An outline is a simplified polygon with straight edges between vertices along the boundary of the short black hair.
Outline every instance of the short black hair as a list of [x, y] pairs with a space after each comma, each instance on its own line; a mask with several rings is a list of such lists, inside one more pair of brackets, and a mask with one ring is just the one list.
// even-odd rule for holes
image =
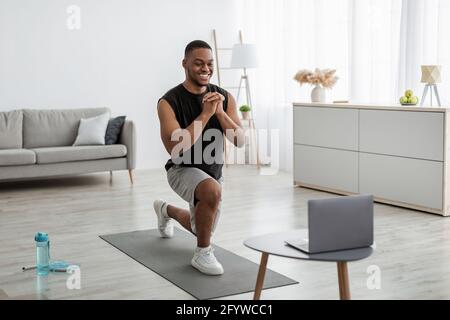
[[187, 55], [195, 49], [200, 48], [205, 48], [211, 50], [212, 50], [211, 46], [206, 42], [201, 40], [195, 40], [193, 41], [192, 41], [186, 46], [185, 51], [185, 57], [187, 57]]

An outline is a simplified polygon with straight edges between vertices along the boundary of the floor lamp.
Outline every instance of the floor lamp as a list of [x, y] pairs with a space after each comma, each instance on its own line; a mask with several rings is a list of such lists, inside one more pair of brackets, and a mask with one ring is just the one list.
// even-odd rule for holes
[[245, 88], [246, 92], [246, 102], [251, 108], [253, 107], [251, 97], [250, 89], [249, 78], [247, 74], [247, 69], [257, 67], [256, 49], [254, 44], [245, 44], [242, 43], [234, 45], [232, 51], [232, 55], [230, 67], [233, 69], [243, 69], [243, 73], [241, 76], [237, 96], [237, 102], [239, 99], [241, 88]]
[[433, 90], [438, 104], [440, 107], [441, 105], [440, 99], [436, 83], [441, 83], [441, 66], [435, 65], [425, 65], [421, 67], [422, 69], [422, 77], [421, 82], [425, 84], [424, 90], [421, 102], [421, 106], [423, 106], [425, 102], [428, 91], [430, 92], [430, 106], [433, 106]]
[[253, 115], [253, 107], [250, 89], [250, 85], [249, 78], [247, 73], [247, 69], [257, 67], [257, 60], [256, 47], [252, 44], [248, 44], [241, 43], [233, 45], [232, 54], [230, 66], [231, 69], [243, 69], [243, 73], [240, 79], [236, 100], [238, 103], [241, 91], [244, 88], [246, 92], [246, 101], [247, 105], [251, 107], [251, 113], [252, 117], [249, 121], [251, 131], [250, 132], [252, 136], [251, 139], [254, 140], [254, 144], [256, 147], [256, 156], [257, 166], [259, 170], [260, 164], [258, 146], [257, 138], [256, 133], [251, 132], [256, 129], [254, 124]]

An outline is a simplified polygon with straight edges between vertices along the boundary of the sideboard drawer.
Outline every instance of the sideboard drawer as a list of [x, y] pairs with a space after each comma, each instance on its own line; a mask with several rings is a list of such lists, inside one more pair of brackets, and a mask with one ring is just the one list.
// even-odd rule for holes
[[294, 179], [296, 182], [329, 188], [345, 192], [358, 193], [358, 153], [356, 152], [298, 145], [294, 145]]
[[345, 109], [317, 107], [294, 107], [294, 143], [307, 145], [318, 146], [340, 149], [358, 151], [358, 109]]
[[393, 155], [413, 158], [443, 161], [444, 147], [444, 114], [436, 112], [383, 111], [384, 110], [360, 110], [360, 151], [365, 152], [389, 155]]
[[361, 193], [372, 194], [383, 199], [397, 201], [434, 209], [442, 209], [443, 201], [443, 163], [441, 162], [398, 157], [360, 153], [360, 182], [359, 187]]

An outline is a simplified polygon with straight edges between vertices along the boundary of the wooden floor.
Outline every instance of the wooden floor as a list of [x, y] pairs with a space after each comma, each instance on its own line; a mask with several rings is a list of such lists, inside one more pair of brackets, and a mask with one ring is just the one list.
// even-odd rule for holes
[[[108, 173], [41, 181], [0, 184], [0, 292], [10, 297], [33, 297], [40, 292], [42, 298], [57, 299], [193, 299], [190, 295], [125, 255], [102, 240], [97, 235], [155, 228], [156, 218], [152, 208], [152, 199], [161, 198], [180, 206], [186, 206], [169, 188], [163, 170], [135, 171], [135, 185], [130, 187], [127, 171], [115, 173], [111, 182]], [[373, 257], [359, 262], [349, 263], [350, 285], [353, 299], [450, 299], [450, 218], [385, 205], [377, 204], [375, 208], [375, 239], [378, 247]], [[262, 234], [306, 227], [306, 200], [335, 196], [323, 192], [293, 187], [291, 175], [284, 173], [273, 176], [260, 176], [253, 167], [235, 167], [226, 169], [221, 220], [215, 236], [215, 243], [259, 264], [260, 254], [242, 245], [246, 238]], [[300, 282], [296, 285], [262, 291], [261, 299], [337, 299], [339, 295], [336, 264], [301, 261], [269, 256], [268, 267]], [[52, 258], [77, 262], [81, 267], [81, 290], [66, 289], [67, 274], [52, 274], [45, 282], [32, 271], [21, 272], [22, 266], [35, 264], [34, 233], [39, 230], [50, 234]], [[373, 264], [381, 269], [381, 289], [369, 290], [367, 283], [369, 276], [366, 269]], [[250, 299], [253, 294], [247, 293], [224, 299]]]

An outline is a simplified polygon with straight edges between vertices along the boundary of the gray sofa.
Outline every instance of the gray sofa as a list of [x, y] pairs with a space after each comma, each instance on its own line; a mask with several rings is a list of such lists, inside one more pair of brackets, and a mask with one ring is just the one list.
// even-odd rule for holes
[[109, 108], [91, 108], [87, 109], [45, 110], [32, 110], [28, 109], [5, 112], [0, 112], [0, 181], [23, 180], [27, 179], [88, 173], [105, 171], [128, 170], [131, 183], [133, 183], [133, 170], [135, 166], [135, 157], [136, 147], [135, 128], [133, 122], [127, 120], [123, 126], [120, 138], [119, 144], [109, 145], [79, 146], [72, 146], [77, 136], [80, 119], [94, 117], [109, 111]]

